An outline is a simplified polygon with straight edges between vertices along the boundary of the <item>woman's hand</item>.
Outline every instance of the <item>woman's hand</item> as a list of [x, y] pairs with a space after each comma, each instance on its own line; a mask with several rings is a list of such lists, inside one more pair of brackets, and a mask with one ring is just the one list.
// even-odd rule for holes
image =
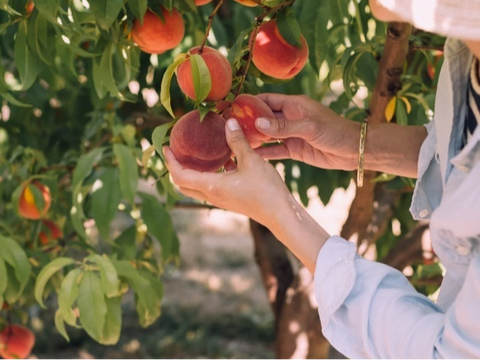
[[357, 168], [358, 154], [359, 124], [341, 117], [328, 108], [305, 96], [293, 96], [278, 94], [261, 94], [257, 96], [269, 105], [276, 115], [276, 119], [257, 119], [256, 126], [259, 131], [276, 139], [282, 140], [282, 144], [257, 149], [256, 152], [266, 159], [285, 159], [289, 158], [301, 161], [320, 168], [352, 170]]
[[316, 259], [321, 248], [330, 236], [310, 216], [298, 203], [289, 192], [284, 182], [274, 167], [253, 151], [244, 136], [237, 121], [230, 118], [226, 123], [226, 139], [237, 160], [237, 164], [231, 163], [226, 166], [228, 172], [222, 173], [204, 173], [185, 168], [177, 161], [170, 148], [165, 147], [164, 152], [168, 168], [173, 179], [183, 193], [194, 198], [207, 201], [219, 207], [246, 215], [269, 228], [276, 237], [297, 256], [302, 263], [313, 273], [315, 269]]
[[253, 151], [246, 140], [237, 121], [233, 119], [229, 119], [226, 124], [226, 136], [227, 142], [236, 158], [237, 164], [231, 162], [226, 166], [227, 172], [223, 173], [204, 173], [184, 168], [176, 159], [169, 147], [163, 148], [167, 165], [174, 182], [178, 185], [181, 192], [188, 196], [198, 199], [207, 201], [216, 206], [243, 214], [267, 226], [271, 226], [274, 219], [278, 214], [277, 210], [280, 203], [289, 200], [291, 196], [284, 182], [274, 167]]

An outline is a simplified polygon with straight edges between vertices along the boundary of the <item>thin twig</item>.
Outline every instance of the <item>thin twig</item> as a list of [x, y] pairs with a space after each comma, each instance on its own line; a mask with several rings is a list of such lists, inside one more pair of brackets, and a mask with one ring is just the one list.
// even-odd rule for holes
[[202, 43], [198, 51], [198, 54], [202, 54], [204, 48], [206, 44], [213, 22], [214, 19], [218, 11], [223, 4], [225, 0], [220, 0], [216, 6], [211, 14], [209, 15], [209, 19], [204, 38]]
[[249, 40], [249, 52], [247, 61], [241, 77], [241, 79], [236, 92], [235, 97], [237, 97], [240, 93], [244, 83], [250, 65], [252, 60], [255, 41], [258, 34], [260, 25], [263, 22], [260, 20], [261, 21], [257, 21], [257, 23], [254, 29], [253, 30]]

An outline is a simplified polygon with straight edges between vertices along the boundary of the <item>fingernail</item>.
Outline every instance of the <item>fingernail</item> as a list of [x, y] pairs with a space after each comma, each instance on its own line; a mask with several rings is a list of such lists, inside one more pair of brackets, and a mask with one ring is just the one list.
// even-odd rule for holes
[[229, 130], [233, 132], [234, 131], [240, 130], [240, 126], [237, 120], [233, 118], [231, 118], [227, 120], [227, 126]]
[[264, 118], [258, 118], [257, 121], [257, 127], [263, 129], [270, 129], [271, 125], [270, 121], [268, 119]]

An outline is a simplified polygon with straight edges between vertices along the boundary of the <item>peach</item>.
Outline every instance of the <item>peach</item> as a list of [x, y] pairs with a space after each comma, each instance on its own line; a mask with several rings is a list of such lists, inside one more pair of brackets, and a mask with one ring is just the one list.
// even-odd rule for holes
[[[211, 89], [205, 100], [205, 101], [210, 102], [220, 101], [227, 96], [232, 85], [232, 69], [227, 59], [218, 51], [212, 48], [205, 46], [200, 56], [203, 58], [210, 73], [211, 79]], [[190, 60], [186, 60], [177, 68], [177, 80], [182, 92], [190, 98], [196, 100]], [[189, 52], [189, 54], [198, 54], [200, 47], [193, 47]]]
[[170, 13], [167, 9], [162, 8], [162, 18], [149, 10], [145, 14], [142, 25], [136, 18], [131, 32], [133, 41], [140, 47], [143, 52], [154, 54], [160, 54], [166, 51], [174, 48], [179, 45], [183, 38], [185, 31], [185, 27], [183, 19], [179, 12], [174, 8]]
[[253, 7], [258, 6], [258, 3], [254, 1], [250, 0], [234, 0], [237, 2], [245, 6], [249, 7]]
[[213, 0], [195, 0], [196, 7], [197, 6], [202, 6], [206, 4], [211, 2]]
[[217, 170], [227, 162], [231, 156], [231, 151], [226, 141], [225, 134], [225, 120], [218, 114], [214, 112], [209, 112], [200, 123], [200, 114], [198, 110], [194, 110], [181, 117], [174, 126], [171, 132], [170, 139], [170, 146], [176, 158], [184, 167], [204, 172], [213, 172]]
[[[51, 205], [51, 194], [49, 188], [41, 183], [37, 181], [33, 181], [25, 186], [21, 194], [19, 199], [18, 210], [20, 215], [26, 219], [37, 220], [44, 217], [47, 213]], [[39, 190], [43, 197], [44, 201], [43, 209], [40, 211], [35, 203], [35, 199], [31, 187], [35, 187]]]
[[21, 325], [13, 324], [7, 326], [0, 334], [0, 356], [5, 359], [24, 359], [29, 356], [35, 343], [35, 337], [32, 331]]
[[63, 235], [63, 234], [59, 227], [53, 222], [49, 220], [43, 220], [42, 230], [40, 231], [39, 236], [40, 242], [42, 245], [46, 245], [51, 242], [64, 236]]
[[246, 137], [252, 148], [256, 148], [258, 147], [270, 139], [270, 137], [263, 134], [258, 131], [255, 126], [255, 120], [260, 117], [271, 118], [275, 117], [269, 106], [259, 98], [249, 94], [241, 94], [234, 99], [230, 107], [224, 110], [222, 114], [224, 119], [235, 118], [239, 123]]
[[278, 79], [291, 79], [301, 71], [307, 62], [309, 52], [308, 45], [303, 35], [300, 37], [301, 47], [296, 47], [288, 43], [282, 36], [279, 31], [277, 24], [275, 20], [271, 20], [261, 25], [254, 44], [252, 59], [253, 63], [259, 70], [265, 74]]

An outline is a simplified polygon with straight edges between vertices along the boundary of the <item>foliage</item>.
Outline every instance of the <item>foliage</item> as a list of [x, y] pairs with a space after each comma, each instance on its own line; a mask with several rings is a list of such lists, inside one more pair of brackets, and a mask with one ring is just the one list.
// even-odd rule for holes
[[[230, 100], [238, 90], [249, 93], [268, 92], [304, 94], [329, 104], [332, 109], [350, 119], [360, 120], [365, 117], [384, 45], [386, 25], [371, 18], [366, 0], [290, 1], [264, 0], [265, 7], [250, 8], [228, 0], [210, 24], [208, 18], [217, 2], [196, 8], [193, 0], [35, 0], [33, 10], [26, 0], [0, 0], [0, 116], [0, 304], [21, 316], [34, 302], [42, 306], [49, 295], [55, 294], [59, 304], [54, 324], [68, 340], [68, 327], [81, 327], [98, 342], [111, 345], [118, 341], [121, 322], [121, 299], [129, 289], [134, 292], [139, 321], [145, 328], [158, 318], [163, 295], [161, 277], [165, 265], [179, 261], [179, 242], [173, 228], [170, 212], [180, 197], [169, 180], [160, 150], [174, 122], [169, 113], [176, 117], [194, 108], [213, 109], [212, 105], [188, 100], [181, 94], [173, 74], [189, 49], [202, 43], [206, 28], [211, 25], [209, 45], [226, 53], [235, 75]], [[424, 124], [431, 113], [437, 76], [430, 69], [435, 62], [435, 53], [422, 47], [442, 44], [443, 39], [418, 32], [410, 40], [419, 50], [410, 53], [403, 78], [403, 86], [387, 109], [386, 118], [401, 124]], [[310, 46], [309, 63], [299, 75], [290, 81], [279, 81], [263, 75], [252, 64], [248, 68], [249, 35], [257, 25], [255, 16], [268, 18], [278, 14], [282, 34], [294, 44], [302, 33]], [[186, 23], [186, 35], [179, 47], [159, 55], [143, 54], [130, 38], [134, 19], [142, 20], [147, 7], [159, 15], [162, 7], [180, 10]], [[286, 183], [308, 205], [307, 191], [315, 186], [321, 199], [326, 205], [335, 188], [349, 186], [352, 174], [313, 168], [293, 161], [284, 161]], [[63, 230], [63, 237], [45, 245], [38, 242], [43, 220], [26, 220], [18, 215], [18, 198], [23, 185], [37, 179], [50, 188], [53, 203], [47, 216]], [[411, 189], [411, 181], [384, 176], [391, 186]], [[195, 82], [200, 94], [207, 94], [203, 88], [201, 78]], [[197, 56], [198, 75], [204, 66]], [[44, 201], [34, 194], [36, 205]]]

